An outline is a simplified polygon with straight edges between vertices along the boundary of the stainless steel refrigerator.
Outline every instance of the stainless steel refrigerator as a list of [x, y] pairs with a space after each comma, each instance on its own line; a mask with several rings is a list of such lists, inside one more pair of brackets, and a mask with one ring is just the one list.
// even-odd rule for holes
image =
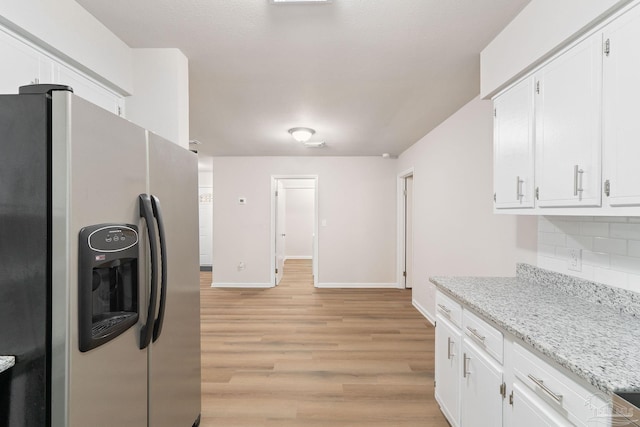
[[68, 88], [52, 85], [36, 85], [20, 88], [20, 95], [0, 95], [0, 356], [16, 356], [15, 366], [0, 374], [0, 427], [144, 427], [191, 427], [200, 424], [200, 351], [197, 157], [193, 153], [75, 96]]

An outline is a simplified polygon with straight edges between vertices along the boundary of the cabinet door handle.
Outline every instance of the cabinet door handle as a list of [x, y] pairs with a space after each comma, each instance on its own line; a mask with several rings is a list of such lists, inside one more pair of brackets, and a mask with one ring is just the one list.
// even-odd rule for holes
[[443, 313], [444, 314], [448, 317], [450, 317], [451, 311], [451, 310], [447, 308], [447, 307], [442, 304], [437, 304], [439, 308]]
[[520, 176], [517, 176], [516, 183], [516, 188], [517, 200], [521, 203], [524, 196], [522, 189], [522, 185], [524, 181]]
[[580, 196], [580, 200], [581, 199], [583, 190], [583, 181], [582, 177], [583, 177], [584, 170], [579, 168], [579, 165], [574, 165], [574, 196]]
[[447, 359], [450, 360], [453, 356], [454, 355], [452, 351], [451, 352], [451, 347], [454, 342], [449, 336], [448, 338], [448, 342], [447, 355]]
[[480, 334], [477, 330], [477, 329], [467, 326], [467, 330], [472, 334], [471, 336], [475, 338], [481, 342], [483, 345], [486, 338], [485, 336], [480, 335]]
[[463, 356], [463, 378], [466, 378], [469, 374], [470, 376], [470, 372], [468, 372], [468, 362], [471, 358], [466, 355], [466, 353], [464, 353]]
[[556, 401], [556, 402], [561, 403], [563, 398], [563, 396], [554, 392], [547, 387], [544, 383], [543, 380], [537, 378], [531, 374], [528, 374], [528, 378], [530, 379], [546, 393]]

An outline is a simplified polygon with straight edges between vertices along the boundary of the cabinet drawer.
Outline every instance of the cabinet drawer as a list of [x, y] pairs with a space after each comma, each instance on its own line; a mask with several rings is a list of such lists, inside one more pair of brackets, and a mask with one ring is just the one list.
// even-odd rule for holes
[[503, 364], [503, 337], [502, 333], [492, 326], [467, 310], [465, 310], [463, 314], [463, 329], [465, 336], [472, 340], [482, 348], [490, 355], [499, 362]]
[[460, 328], [462, 327], [462, 309], [461, 305], [438, 290], [436, 297], [436, 310], [437, 314], [442, 316], [448, 319], [456, 326]]
[[514, 375], [555, 410], [575, 424], [581, 426], [586, 426], [604, 415], [602, 411], [608, 409], [608, 397], [594, 389], [589, 390], [567, 376], [551, 365], [517, 343], [514, 347]]

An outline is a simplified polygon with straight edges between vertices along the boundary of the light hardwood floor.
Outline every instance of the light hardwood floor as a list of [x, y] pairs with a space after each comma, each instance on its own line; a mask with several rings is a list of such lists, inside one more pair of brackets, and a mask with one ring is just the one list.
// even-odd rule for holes
[[291, 260], [286, 263], [284, 276], [279, 287], [267, 289], [214, 289], [210, 287], [211, 273], [201, 273], [202, 389], [202, 427], [316, 426], [320, 427], [363, 426], [369, 427], [448, 426], [433, 397], [434, 351], [434, 328], [411, 306], [411, 291], [390, 289], [314, 289], [312, 282], [310, 261]]

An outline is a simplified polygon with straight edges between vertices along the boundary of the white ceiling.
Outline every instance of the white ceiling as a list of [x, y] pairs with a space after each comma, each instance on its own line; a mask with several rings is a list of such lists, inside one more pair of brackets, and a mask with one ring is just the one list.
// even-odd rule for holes
[[[131, 47], [178, 47], [188, 56], [190, 67], [190, 138], [200, 140], [199, 152], [211, 155], [378, 155], [387, 152], [397, 156], [479, 93], [479, 53], [530, 0], [334, 0], [328, 4], [275, 5], [265, 0], [76, 0]], [[328, 147], [321, 149], [303, 148], [288, 135], [287, 129], [297, 126], [313, 127], [317, 132], [312, 141], [325, 140]]]

